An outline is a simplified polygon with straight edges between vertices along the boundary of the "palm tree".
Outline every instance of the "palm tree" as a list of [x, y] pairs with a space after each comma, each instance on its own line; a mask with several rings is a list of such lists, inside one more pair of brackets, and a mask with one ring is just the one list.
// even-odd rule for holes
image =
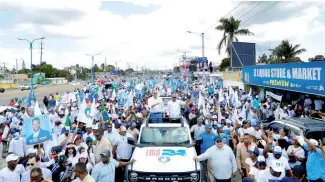
[[294, 45], [289, 42], [289, 40], [283, 40], [280, 45], [279, 45], [275, 48], [270, 50], [274, 56], [278, 59], [281, 59], [286, 61], [284, 62], [288, 62], [288, 60], [291, 60], [296, 57], [300, 54], [307, 51], [305, 48], [300, 48], [300, 44], [298, 44]]
[[233, 16], [229, 18], [221, 18], [219, 21], [220, 25], [219, 25], [214, 29], [221, 31], [223, 31], [223, 36], [218, 45], [218, 49], [220, 55], [221, 51], [221, 50], [223, 46], [226, 46], [226, 53], [227, 51], [229, 58], [231, 54], [231, 45], [233, 41], [236, 41], [237, 43], [238, 39], [237, 36], [243, 35], [247, 36], [251, 35], [255, 35], [247, 29], [240, 29], [240, 25], [241, 21], [240, 20], [236, 20]]

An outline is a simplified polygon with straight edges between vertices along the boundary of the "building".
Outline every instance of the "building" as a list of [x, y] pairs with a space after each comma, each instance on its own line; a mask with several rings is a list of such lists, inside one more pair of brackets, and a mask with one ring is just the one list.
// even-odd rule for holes
[[47, 78], [50, 82], [52, 84], [67, 84], [68, 82], [69, 81], [65, 78], [63, 77], [59, 77], [57, 78]]
[[265, 65], [251, 66], [247, 66], [243, 67], [242, 72], [243, 83], [251, 88], [252, 88], [253, 94], [259, 94], [260, 98], [265, 98], [267, 96], [271, 97], [281, 102], [285, 102], [288, 104], [295, 105], [299, 101], [303, 99], [304, 95], [309, 95], [313, 99], [318, 96], [325, 97], [325, 61], [320, 61], [316, 62], [307, 62], [297, 63], [275, 64]]
[[27, 74], [9, 74], [8, 77], [8, 79], [13, 80], [14, 83], [24, 83], [29, 81], [28, 76]]

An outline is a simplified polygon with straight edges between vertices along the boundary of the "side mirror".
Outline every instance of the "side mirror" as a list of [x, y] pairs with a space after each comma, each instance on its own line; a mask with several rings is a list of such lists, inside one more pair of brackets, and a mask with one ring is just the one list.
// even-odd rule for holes
[[135, 146], [136, 144], [136, 142], [134, 138], [130, 137], [128, 137], [127, 140], [128, 144], [133, 145]]

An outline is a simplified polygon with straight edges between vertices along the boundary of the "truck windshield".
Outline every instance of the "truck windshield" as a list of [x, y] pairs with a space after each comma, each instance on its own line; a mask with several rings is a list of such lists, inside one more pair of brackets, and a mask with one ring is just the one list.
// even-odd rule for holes
[[188, 128], [184, 127], [158, 127], [154, 128], [150, 127], [147, 127], [143, 128], [140, 140], [140, 144], [144, 144], [153, 145], [151, 144], [158, 145], [166, 146], [181, 145], [186, 145], [190, 144], [190, 141]]

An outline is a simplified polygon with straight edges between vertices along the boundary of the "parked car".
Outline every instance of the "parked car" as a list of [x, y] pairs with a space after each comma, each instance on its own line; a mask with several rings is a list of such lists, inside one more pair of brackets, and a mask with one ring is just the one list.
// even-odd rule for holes
[[[21, 91], [28, 90], [32, 89], [31, 88], [31, 85], [24, 85], [22, 86], [21, 87]], [[37, 85], [33, 85], [33, 88], [36, 89], [37, 87]]]
[[4, 93], [5, 91], [5, 89], [4, 88], [0, 88], [0, 93]]
[[311, 138], [315, 139], [318, 141], [320, 138], [324, 144], [325, 134], [325, 122], [319, 119], [315, 118], [290, 118], [292, 119], [282, 120], [276, 120], [271, 122], [265, 126], [264, 130], [269, 130], [270, 128], [272, 129], [274, 133], [278, 134], [281, 129], [285, 127], [291, 131], [292, 131], [297, 135], [299, 135], [299, 130], [302, 130], [306, 138], [310, 139]]

